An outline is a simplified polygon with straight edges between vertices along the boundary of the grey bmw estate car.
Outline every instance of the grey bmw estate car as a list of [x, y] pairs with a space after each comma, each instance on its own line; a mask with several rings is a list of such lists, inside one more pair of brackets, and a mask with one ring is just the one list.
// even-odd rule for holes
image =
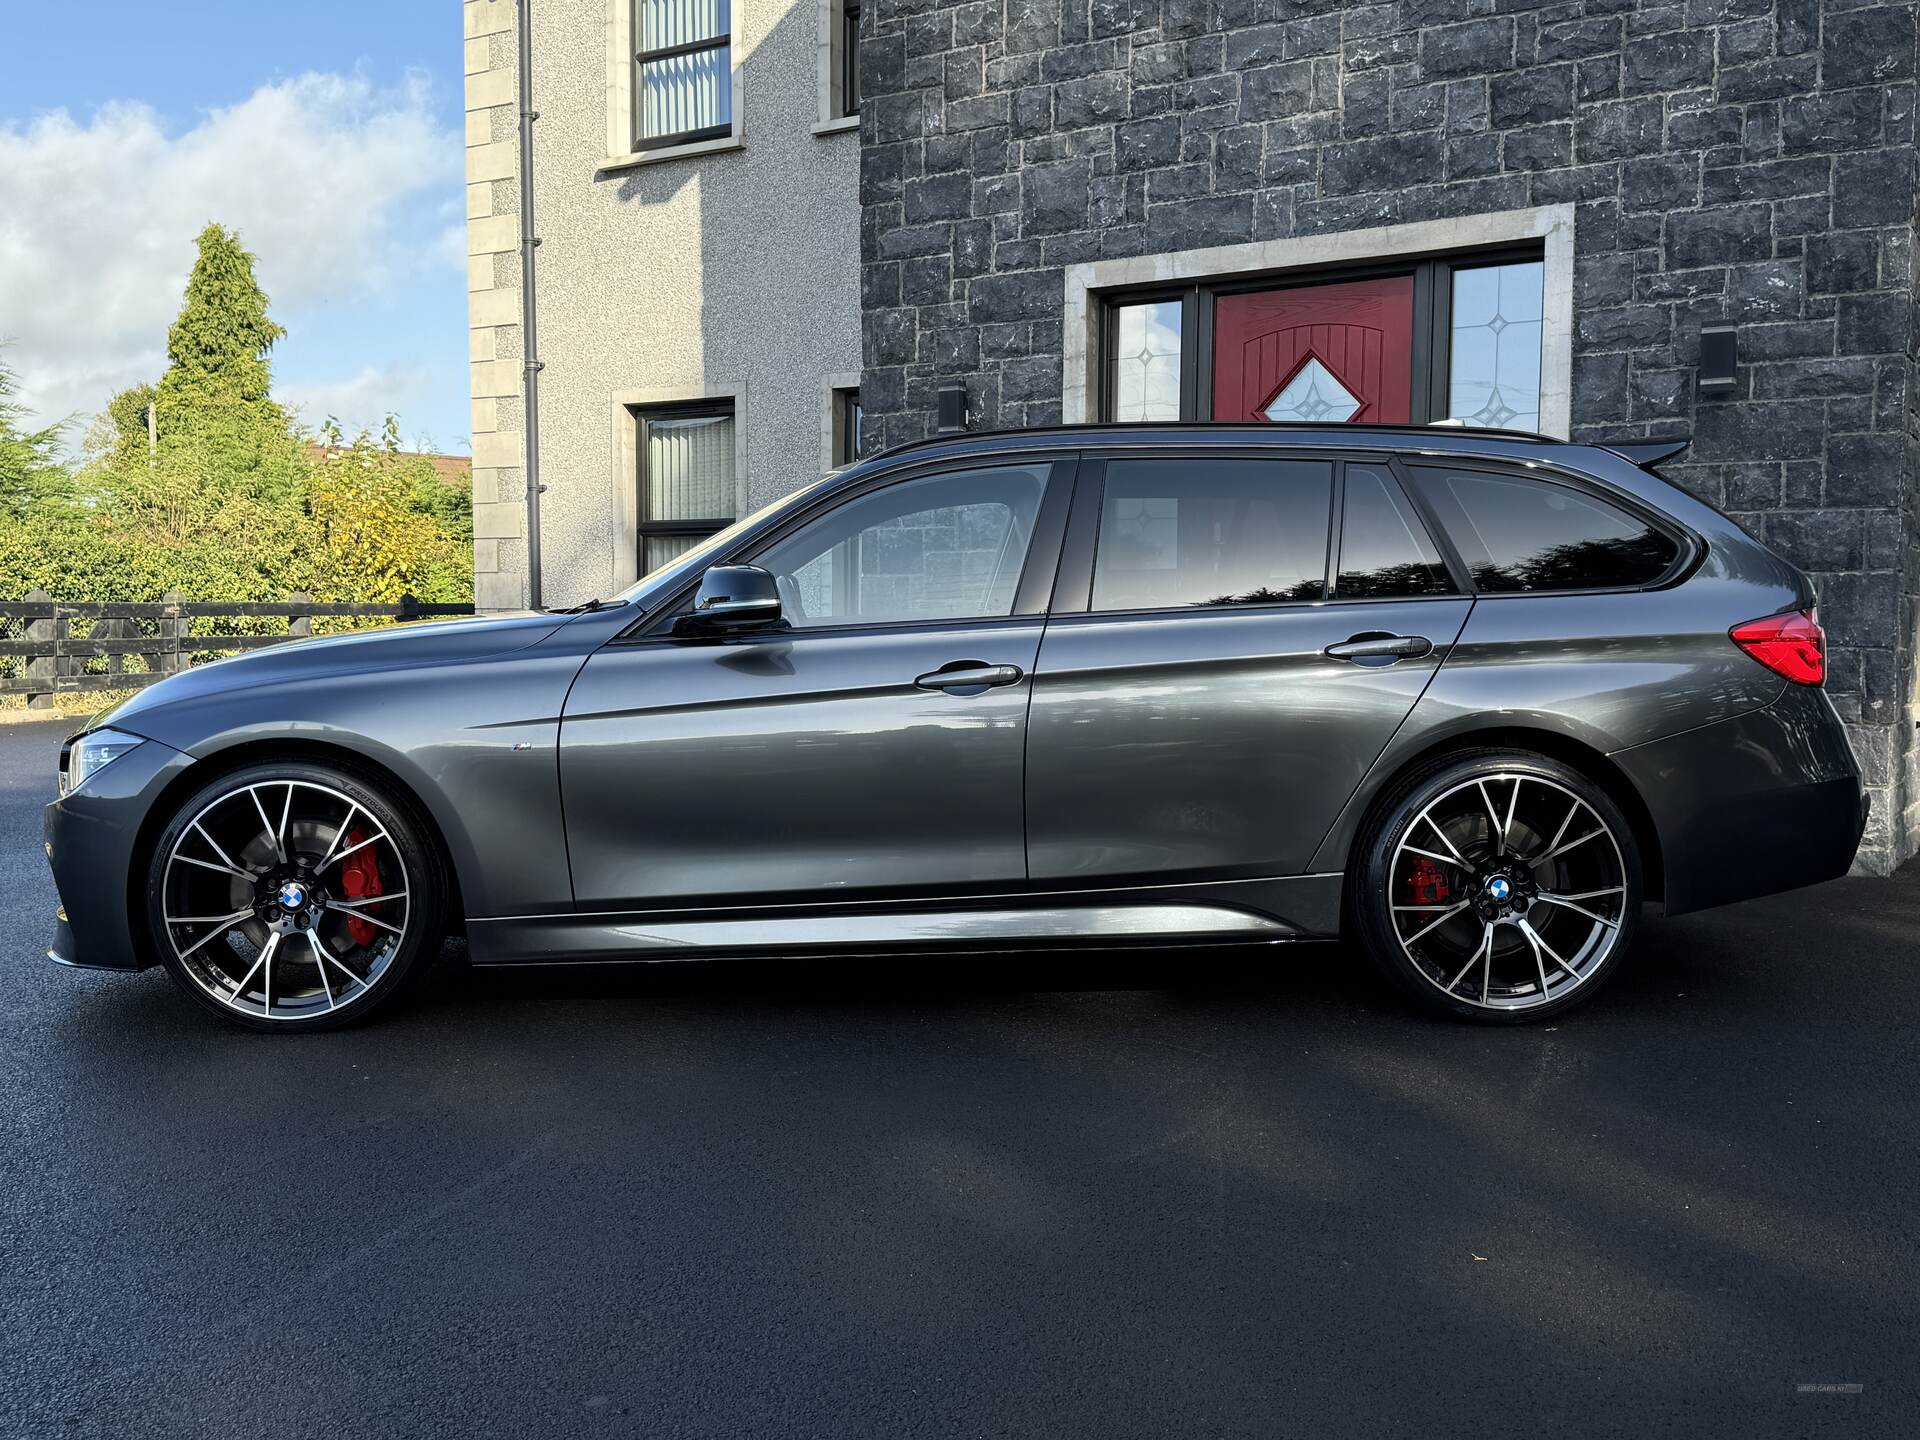
[[1630, 948], [1645, 901], [1681, 913], [1843, 875], [1866, 819], [1859, 774], [1823, 684], [1823, 642], [1806, 578], [1723, 516], [1651, 473], [1678, 444], [1600, 447], [1458, 428], [1174, 426], [1059, 429], [935, 438], [859, 463], [708, 538], [616, 597], [571, 609], [396, 628], [272, 647], [166, 679], [100, 716], [62, 750], [60, 798], [46, 813], [47, 850], [63, 902], [51, 954], [63, 963], [132, 971], [157, 962], [210, 1011], [259, 1029], [314, 1030], [370, 1016], [416, 980], [451, 929], [465, 932], [475, 964], [1133, 943], [1290, 942], [1349, 935], [1424, 1005], [1459, 1018], [1506, 1023], [1557, 1014], [1596, 993]]

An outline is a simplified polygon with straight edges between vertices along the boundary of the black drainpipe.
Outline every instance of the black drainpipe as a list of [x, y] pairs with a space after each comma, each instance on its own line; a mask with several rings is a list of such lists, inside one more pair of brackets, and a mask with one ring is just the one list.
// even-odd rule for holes
[[540, 517], [540, 496], [544, 488], [539, 481], [538, 376], [543, 367], [538, 358], [536, 313], [535, 252], [540, 242], [535, 235], [532, 180], [533, 124], [539, 117], [532, 107], [530, 12], [532, 0], [517, 0], [519, 142], [518, 165], [522, 305], [528, 598], [530, 607], [539, 609], [542, 602]]

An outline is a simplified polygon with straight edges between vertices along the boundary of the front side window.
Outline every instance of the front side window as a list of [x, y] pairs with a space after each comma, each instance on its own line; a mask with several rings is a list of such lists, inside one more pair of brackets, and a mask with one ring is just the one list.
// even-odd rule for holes
[[1342, 527], [1335, 595], [1339, 599], [1406, 598], [1454, 593], [1454, 587], [1435, 545], [1389, 471], [1379, 465], [1348, 464], [1344, 470]]
[[846, 502], [771, 546], [753, 561], [776, 575], [787, 620], [797, 628], [1010, 616], [1050, 467], [1045, 463], [993, 467], [918, 478], [883, 487]]
[[733, 522], [736, 509], [736, 448], [735, 419], [730, 405], [653, 410], [640, 413], [640, 522], [641, 574], [651, 573]]
[[635, 126], [638, 149], [715, 138], [732, 133], [731, 0], [636, 0]]
[[1655, 582], [1671, 568], [1680, 553], [1674, 540], [1622, 508], [1571, 487], [1521, 477], [1436, 467], [1415, 467], [1412, 473], [1418, 489], [1459, 552], [1477, 588], [1487, 592], [1537, 592], [1637, 587]]
[[1092, 607], [1098, 611], [1287, 603], [1323, 598], [1333, 471], [1326, 461], [1166, 458], [1109, 461], [1093, 573]]

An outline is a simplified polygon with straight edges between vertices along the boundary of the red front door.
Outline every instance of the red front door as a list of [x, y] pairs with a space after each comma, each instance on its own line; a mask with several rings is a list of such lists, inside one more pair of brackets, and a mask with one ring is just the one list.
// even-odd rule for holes
[[1215, 305], [1214, 336], [1213, 419], [1227, 421], [1337, 420], [1403, 424], [1410, 419], [1413, 284], [1411, 276], [1393, 277], [1220, 296]]

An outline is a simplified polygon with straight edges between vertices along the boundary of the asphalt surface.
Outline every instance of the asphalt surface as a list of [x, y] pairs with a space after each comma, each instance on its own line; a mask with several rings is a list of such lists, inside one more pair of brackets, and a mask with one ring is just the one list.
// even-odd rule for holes
[[1920, 1192], [1916, 1191], [1920, 874], [1851, 882], [1643, 928], [1643, 950], [1594, 1005], [1550, 1028], [1484, 1031], [1412, 1016], [1342, 948], [1135, 953], [1068, 959], [802, 962], [476, 973], [451, 949], [423, 1000], [382, 1024], [324, 1037], [255, 1036], [201, 1014], [156, 970], [130, 978], [59, 970], [40, 959], [54, 898], [38, 844], [59, 727], [0, 728], [0, 1435], [1284, 1436], [1913, 1434], [1920, 1430]]

